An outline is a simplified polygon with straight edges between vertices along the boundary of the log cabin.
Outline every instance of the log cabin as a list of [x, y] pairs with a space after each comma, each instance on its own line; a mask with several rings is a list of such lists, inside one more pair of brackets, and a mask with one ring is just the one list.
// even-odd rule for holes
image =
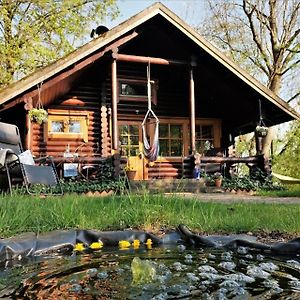
[[[172, 178], [190, 178], [195, 164], [193, 158], [195, 153], [201, 153], [201, 163], [231, 164], [242, 161], [255, 164], [263, 159], [261, 155], [245, 158], [228, 157], [226, 150], [219, 155], [207, 156], [207, 147], [217, 149], [227, 149], [235, 136], [253, 131], [262, 116], [267, 127], [295, 119], [300, 120], [299, 116], [289, 105], [242, 69], [212, 45], [161, 3], [156, 3], [126, 21], [97, 37], [70, 54], [22, 79], [0, 91], [0, 115], [1, 121], [15, 124], [20, 128], [24, 149], [30, 149], [36, 157], [51, 155], [58, 167], [68, 163], [78, 163], [82, 167], [95, 166], [105, 158], [114, 157], [115, 175], [119, 176], [122, 171], [122, 166], [127, 163], [135, 171], [134, 180], [142, 180]], [[149, 70], [151, 81], [151, 106], [159, 120], [159, 136], [160, 152], [156, 160], [152, 162], [146, 159], [143, 153], [143, 140], [141, 124], [148, 109], [147, 70]], [[28, 112], [39, 104], [48, 111], [48, 121], [40, 125], [30, 121]], [[147, 131], [151, 139], [155, 125], [152, 117], [147, 122]]]

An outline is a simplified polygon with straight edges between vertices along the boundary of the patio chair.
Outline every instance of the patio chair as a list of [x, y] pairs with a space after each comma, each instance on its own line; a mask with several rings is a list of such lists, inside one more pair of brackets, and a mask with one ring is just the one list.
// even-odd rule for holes
[[[39, 193], [46, 194], [53, 194], [62, 195], [63, 193], [56, 170], [55, 166], [51, 157], [45, 157], [34, 159], [33, 158], [29, 150], [23, 152], [23, 148], [21, 142], [20, 134], [17, 126], [11, 124], [0, 122], [0, 171], [2, 178], [6, 177], [10, 193], [12, 194], [12, 184], [15, 182], [21, 182], [26, 186], [26, 191], [30, 194], [35, 194]], [[42, 190], [35, 187], [38, 184], [42, 185]]]

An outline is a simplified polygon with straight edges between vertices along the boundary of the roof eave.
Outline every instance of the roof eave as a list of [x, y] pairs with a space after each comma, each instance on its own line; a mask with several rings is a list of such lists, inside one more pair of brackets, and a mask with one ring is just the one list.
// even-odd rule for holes
[[91, 41], [51, 64], [40, 69], [3, 89], [0, 93], [0, 105], [4, 104], [8, 101], [29, 90], [33, 87], [47, 80], [58, 73], [64, 70], [98, 50], [120, 37], [152, 17], [159, 13], [160, 3], [156, 3], [127, 20], [111, 29], [105, 34]]

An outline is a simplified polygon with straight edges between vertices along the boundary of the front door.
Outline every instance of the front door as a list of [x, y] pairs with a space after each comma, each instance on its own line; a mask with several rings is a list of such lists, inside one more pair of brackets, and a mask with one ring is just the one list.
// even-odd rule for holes
[[127, 168], [135, 171], [134, 180], [141, 180], [145, 179], [145, 162], [143, 156], [142, 133], [141, 126], [141, 122], [131, 121], [119, 121], [119, 129], [120, 149], [120, 153], [122, 157], [126, 157], [128, 162]]

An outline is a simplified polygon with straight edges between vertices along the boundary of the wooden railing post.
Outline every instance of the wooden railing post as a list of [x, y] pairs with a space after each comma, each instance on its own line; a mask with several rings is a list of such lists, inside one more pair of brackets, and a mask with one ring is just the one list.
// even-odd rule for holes
[[195, 128], [195, 95], [194, 86], [193, 69], [193, 65], [191, 65], [190, 70], [190, 91], [189, 95], [190, 109], [190, 140], [191, 150], [193, 154], [196, 152], [195, 141], [196, 137]]
[[112, 71], [111, 69], [112, 77], [112, 149], [114, 150], [118, 150], [118, 128], [117, 123], [118, 125], [117, 118], [117, 63], [116, 59], [113, 59], [112, 64]]

